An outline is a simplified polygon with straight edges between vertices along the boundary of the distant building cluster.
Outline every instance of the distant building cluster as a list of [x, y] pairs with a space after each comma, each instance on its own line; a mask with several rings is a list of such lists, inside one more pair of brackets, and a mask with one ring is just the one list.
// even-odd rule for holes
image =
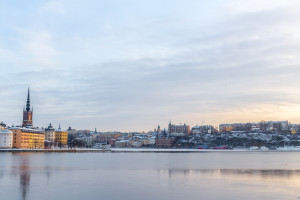
[[0, 148], [5, 149], [11, 148], [22, 149], [39, 149], [61, 147], [67, 147], [68, 136], [68, 132], [62, 131], [60, 127], [56, 130], [52, 127], [51, 123], [47, 129], [35, 127], [33, 125], [33, 110], [30, 106], [30, 93], [28, 88], [28, 92], [26, 106], [23, 110], [23, 120], [21, 126], [15, 126], [7, 127], [5, 123], [0, 123]]
[[266, 122], [264, 121], [260, 121], [262, 122], [254, 123], [239, 123], [227, 124], [223, 124], [219, 125], [219, 131], [222, 132], [242, 131], [247, 132], [253, 132], [257, 131], [272, 132], [291, 133], [295, 134], [296, 133], [299, 126], [294, 125], [292, 129], [292, 125], [289, 124], [288, 121], [270, 121]]

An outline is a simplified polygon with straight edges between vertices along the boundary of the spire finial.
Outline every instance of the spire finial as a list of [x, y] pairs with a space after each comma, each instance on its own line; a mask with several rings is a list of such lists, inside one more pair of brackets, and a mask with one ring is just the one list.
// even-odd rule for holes
[[30, 91], [28, 86], [28, 93], [26, 106], [26, 110], [27, 112], [30, 111]]

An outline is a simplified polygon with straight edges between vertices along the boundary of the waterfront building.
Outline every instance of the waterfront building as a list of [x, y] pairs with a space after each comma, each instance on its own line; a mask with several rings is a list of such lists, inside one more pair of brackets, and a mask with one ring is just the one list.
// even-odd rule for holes
[[289, 124], [288, 121], [272, 121], [264, 122], [266, 121], [262, 121], [258, 123], [240, 123], [224, 124], [220, 124], [219, 127], [219, 131], [222, 132], [242, 131], [247, 132], [267, 131], [279, 132], [284, 133], [288, 133], [290, 132], [289, 128]]
[[155, 145], [155, 137], [151, 136], [151, 137], [144, 138], [140, 138], [139, 141], [141, 142], [142, 146], [150, 147]]
[[0, 148], [12, 148], [13, 146], [13, 132], [7, 129], [4, 129], [0, 131]]
[[97, 137], [91, 136], [86, 136], [81, 138], [85, 147], [92, 147], [95, 142], [95, 138]]
[[288, 121], [269, 121], [268, 124], [268, 126], [267, 126], [270, 131], [285, 132], [289, 130], [289, 126]]
[[256, 123], [234, 123], [232, 124], [223, 124], [219, 125], [219, 131], [222, 132], [240, 131], [251, 131], [252, 126]]
[[45, 134], [43, 130], [31, 128], [19, 127], [13, 127], [9, 129], [13, 132], [13, 148], [24, 149], [44, 149]]
[[95, 139], [95, 143], [101, 143], [110, 144], [112, 146], [116, 145], [115, 144], [116, 138], [118, 138], [113, 136], [115, 135], [109, 134], [100, 134], [96, 136]]
[[55, 141], [55, 130], [52, 125], [51, 122], [48, 127], [45, 130], [45, 148], [47, 149], [51, 148], [49, 149], [53, 148], [58, 145]]
[[176, 141], [176, 139], [174, 138], [170, 138], [163, 137], [159, 138], [156, 138], [155, 143], [156, 141], [156, 147], [159, 148], [169, 148], [173, 147]]
[[60, 126], [59, 124], [59, 128], [58, 128], [56, 132], [55, 130], [55, 141], [58, 145], [60, 147], [67, 147], [68, 137], [68, 132], [66, 131], [62, 131]]
[[215, 133], [218, 131], [211, 125], [203, 125], [199, 126], [196, 126], [192, 127], [191, 133], [194, 134], [204, 134], [211, 133]]
[[300, 124], [289, 124], [289, 129], [291, 134], [295, 134], [298, 133], [299, 135], [300, 131]]
[[45, 140], [51, 142], [55, 142], [55, 130], [50, 122], [49, 126], [45, 129]]
[[297, 130], [293, 128], [292, 127], [290, 131], [292, 135], [293, 134], [296, 134], [297, 132]]
[[23, 109], [23, 119], [22, 126], [25, 127], [29, 126], [33, 126], [33, 109], [30, 108], [30, 92], [28, 87], [28, 93], [27, 97], [26, 108]]
[[124, 147], [128, 147], [130, 143], [129, 140], [124, 140], [126, 139], [123, 140], [115, 141], [114, 145], [116, 146], [114, 147], [120, 148]]
[[219, 126], [219, 132], [229, 132], [233, 131], [233, 127], [232, 124], [222, 124], [220, 125]]
[[168, 132], [170, 136], [182, 136], [190, 134], [190, 126], [185, 124], [183, 125], [179, 125], [171, 124], [171, 123], [170, 121], [168, 128]]

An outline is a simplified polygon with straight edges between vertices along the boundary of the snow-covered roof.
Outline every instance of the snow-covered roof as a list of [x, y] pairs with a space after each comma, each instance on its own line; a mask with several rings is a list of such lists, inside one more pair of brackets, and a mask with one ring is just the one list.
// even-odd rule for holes
[[0, 134], [7, 134], [11, 133], [12, 135], [12, 131], [7, 129], [4, 129], [0, 131]]
[[42, 129], [34, 128], [18, 127], [12, 127], [8, 129], [12, 130], [16, 130], [17, 129], [22, 131], [23, 132], [27, 132], [40, 133], [44, 133], [44, 131]]

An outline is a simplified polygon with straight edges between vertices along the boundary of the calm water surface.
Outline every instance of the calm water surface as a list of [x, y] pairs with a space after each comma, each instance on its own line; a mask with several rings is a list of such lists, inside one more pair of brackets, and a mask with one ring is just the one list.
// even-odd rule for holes
[[241, 199], [300, 199], [300, 152], [213, 152], [211, 153], [0, 153], [0, 200], [7, 200], [68, 200], [95, 200], [101, 199], [112, 200], [129, 200], [140, 199], [147, 200], [162, 199], [179, 200], [220, 199], [224, 200]]

